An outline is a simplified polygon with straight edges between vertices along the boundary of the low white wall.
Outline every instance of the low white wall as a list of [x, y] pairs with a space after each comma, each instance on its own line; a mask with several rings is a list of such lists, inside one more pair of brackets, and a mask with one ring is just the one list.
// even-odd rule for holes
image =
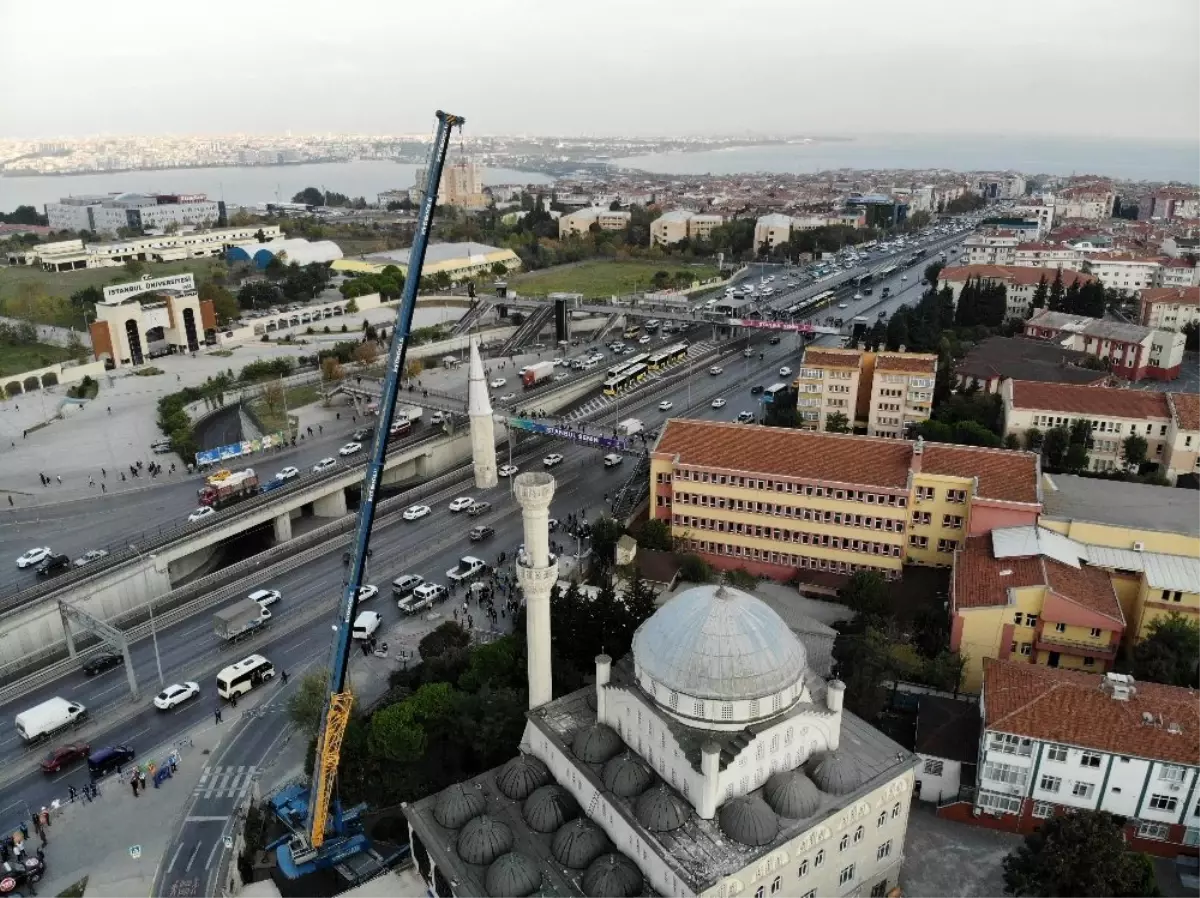
[[15, 382], [21, 385], [21, 393], [30, 392], [25, 386], [26, 379], [33, 377], [38, 379], [40, 389], [45, 375], [52, 374], [57, 378], [59, 385], [69, 384], [82, 380], [86, 375], [98, 380], [106, 372], [104, 361], [93, 361], [79, 364], [72, 362], [59, 363], [0, 378], [0, 397], [5, 396], [8, 385]]

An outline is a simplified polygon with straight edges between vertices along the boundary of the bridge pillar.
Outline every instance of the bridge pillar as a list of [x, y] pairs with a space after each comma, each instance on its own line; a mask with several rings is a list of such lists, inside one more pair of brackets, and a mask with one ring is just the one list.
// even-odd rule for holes
[[292, 538], [292, 523], [290, 513], [284, 513], [274, 518], [274, 536], [276, 544], [287, 542]]
[[313, 501], [313, 512], [315, 517], [330, 518], [341, 517], [347, 515], [347, 503], [344, 489], [337, 489], [336, 491]]

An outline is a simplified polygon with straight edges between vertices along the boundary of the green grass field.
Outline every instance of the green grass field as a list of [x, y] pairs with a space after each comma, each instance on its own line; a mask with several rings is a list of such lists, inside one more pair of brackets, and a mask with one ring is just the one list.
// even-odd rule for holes
[[63, 347], [49, 344], [35, 343], [36, 344], [18, 345], [6, 344], [0, 345], [0, 377], [16, 374], [45, 367], [54, 363], [71, 359], [71, 354]]
[[521, 295], [544, 295], [554, 292], [571, 292], [597, 298], [653, 290], [653, 278], [658, 271], [665, 271], [671, 275], [684, 270], [696, 280], [702, 281], [716, 276], [718, 272], [714, 266], [684, 266], [663, 261], [589, 261], [535, 271], [514, 276], [508, 280]]

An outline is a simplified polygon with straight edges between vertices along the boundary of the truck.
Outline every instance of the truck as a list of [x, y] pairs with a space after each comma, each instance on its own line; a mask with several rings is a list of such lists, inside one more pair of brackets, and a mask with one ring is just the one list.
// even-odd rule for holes
[[632, 436], [641, 432], [644, 430], [644, 425], [641, 420], [634, 418], [630, 418], [618, 422], [615, 428], [619, 436]]
[[214, 483], [210, 477], [209, 482], [198, 490], [200, 504], [220, 510], [259, 493], [259, 481], [254, 469], [248, 468], [243, 471], [229, 474]]
[[526, 368], [522, 374], [521, 379], [525, 389], [530, 389], [550, 379], [553, 375], [555, 370], [555, 364], [551, 361], [537, 363]]
[[487, 565], [483, 560], [473, 556], [463, 556], [456, 566], [446, 572], [447, 578], [456, 583], [462, 583], [483, 572]]
[[393, 425], [403, 419], [408, 421], [412, 426], [416, 426], [419, 422], [422, 416], [423, 410], [415, 405], [402, 408], [398, 408], [393, 415]]
[[236, 603], [213, 614], [213, 627], [215, 635], [228, 643], [258, 631], [270, 621], [270, 612], [257, 602], [249, 598], [245, 598]]
[[14, 720], [17, 731], [23, 740], [30, 743], [39, 741], [84, 720], [87, 715], [87, 708], [78, 702], [69, 701], [60, 697], [53, 697], [15, 716]]

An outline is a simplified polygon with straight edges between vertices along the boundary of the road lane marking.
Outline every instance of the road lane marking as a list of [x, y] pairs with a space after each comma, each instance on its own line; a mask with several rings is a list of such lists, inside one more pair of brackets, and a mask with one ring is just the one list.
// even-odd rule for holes
[[190, 870], [201, 845], [200, 841], [198, 840], [195, 845], [188, 860], [184, 870], [185, 873], [190, 872]]
[[172, 871], [180, 853], [181, 853], [183, 846], [182, 841], [177, 847], [171, 858], [171, 860], [167, 868], [168, 871]]
[[188, 823], [223, 822], [228, 822], [230, 818], [228, 815], [218, 816], [202, 816], [186, 816], [183, 822]]
[[223, 844], [223, 837], [213, 841], [213, 846], [209, 853], [208, 857], [205, 863], [204, 868], [206, 871], [210, 869], [213, 859], [218, 847]]

